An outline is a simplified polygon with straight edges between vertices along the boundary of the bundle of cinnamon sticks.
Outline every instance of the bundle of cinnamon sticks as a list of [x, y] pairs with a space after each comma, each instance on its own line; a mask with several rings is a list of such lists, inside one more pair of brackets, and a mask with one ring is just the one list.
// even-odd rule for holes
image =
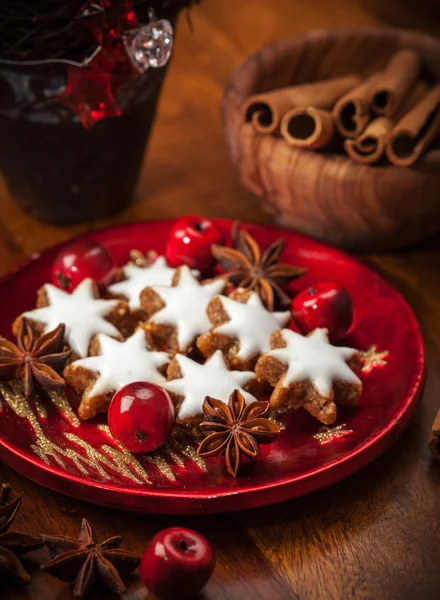
[[356, 162], [367, 164], [388, 161], [397, 166], [411, 166], [430, 148], [440, 135], [440, 83], [430, 84], [421, 77], [423, 64], [420, 57], [413, 49], [401, 49], [391, 56], [383, 70], [370, 74], [364, 78], [354, 74], [322, 81], [292, 86], [249, 97], [242, 109], [243, 120], [251, 123], [260, 134], [280, 135], [292, 146], [311, 149], [333, 149], [338, 139], [342, 139], [345, 152]]

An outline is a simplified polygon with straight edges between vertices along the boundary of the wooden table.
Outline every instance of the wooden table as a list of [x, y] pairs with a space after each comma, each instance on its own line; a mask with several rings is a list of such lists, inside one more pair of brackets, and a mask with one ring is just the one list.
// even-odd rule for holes
[[[70, 499], [33, 484], [6, 467], [0, 467], [0, 481], [9, 481], [17, 491], [26, 491], [25, 503], [16, 521], [16, 528], [30, 533], [47, 532], [76, 535], [83, 515], [93, 523], [100, 539], [123, 533], [127, 547], [140, 552], [155, 531], [171, 525], [189, 526], [207, 535], [219, 555], [215, 573], [203, 596], [206, 600], [337, 599], [436, 599], [440, 597], [440, 465], [431, 461], [426, 441], [440, 398], [440, 246], [434, 239], [419, 247], [394, 255], [366, 258], [403, 293], [417, 315], [425, 338], [429, 371], [423, 401], [411, 424], [397, 443], [375, 462], [347, 480], [308, 497], [277, 506], [230, 515], [198, 518], [142, 516], [105, 509]], [[32, 221], [17, 208], [0, 180], [0, 261], [2, 273], [19, 264], [26, 256], [87, 229], [139, 219], [174, 217], [185, 212], [239, 218], [264, 223], [270, 222], [253, 197], [240, 187], [223, 143], [219, 108], [222, 92], [231, 70], [259, 46], [281, 37], [316, 27], [387, 25], [417, 27], [435, 34], [439, 29], [438, 11], [429, 0], [389, 0], [385, 3], [380, 0], [251, 0], [209, 0], [191, 13], [194, 32], [190, 32], [183, 16], [174, 59], [165, 87], [146, 166], [141, 175], [136, 203], [122, 214], [105, 222], [84, 226], [57, 228]], [[4, 589], [0, 579], [1, 599], [70, 600], [70, 587], [40, 572], [34, 562], [32, 583], [23, 590]], [[124, 597], [131, 600], [145, 598], [145, 590], [135, 577]], [[45, 549], [34, 555], [40, 563], [48, 558]], [[91, 598], [112, 598], [112, 594], [98, 593]]]

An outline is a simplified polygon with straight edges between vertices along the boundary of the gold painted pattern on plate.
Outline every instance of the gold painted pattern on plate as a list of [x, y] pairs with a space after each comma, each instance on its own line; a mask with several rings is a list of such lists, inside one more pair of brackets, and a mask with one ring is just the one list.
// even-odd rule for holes
[[[67, 469], [66, 459], [70, 460], [80, 474], [91, 477], [97, 474], [103, 479], [112, 480], [114, 472], [138, 485], [151, 485], [152, 481], [140, 459], [125, 449], [113, 438], [107, 425], [97, 425], [98, 430], [109, 439], [109, 443], [105, 443], [99, 448], [95, 448], [74, 433], [67, 432], [63, 434], [70, 443], [68, 447], [62, 447], [47, 437], [38, 419], [47, 419], [47, 411], [43, 401], [39, 398], [30, 401], [25, 398], [22, 386], [15, 384], [0, 384], [1, 402], [7, 404], [19, 417], [27, 420], [35, 435], [35, 442], [29, 447], [45, 464], [50, 465], [52, 460], [62, 468]], [[202, 471], [207, 472], [205, 461], [197, 455], [190, 436], [180, 433], [170, 438], [161, 450], [143, 458], [142, 462], [153, 465], [167, 479], [174, 484], [177, 480], [173, 465], [183, 469], [186, 457]], [[54, 392], [47, 395], [53, 404], [70, 425], [76, 428], [80, 426], [81, 422], [74, 412], [65, 393]]]
[[317, 433], [312, 437], [317, 440], [318, 440], [321, 445], [327, 444], [333, 441], [347, 436], [354, 432], [352, 429], [347, 429], [347, 425], [344, 423], [334, 427], [329, 427], [325, 426]]

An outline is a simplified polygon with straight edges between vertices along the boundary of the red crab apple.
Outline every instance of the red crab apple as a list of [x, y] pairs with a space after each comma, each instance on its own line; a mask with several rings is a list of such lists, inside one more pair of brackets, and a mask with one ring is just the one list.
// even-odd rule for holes
[[214, 260], [211, 253], [211, 245], [222, 243], [222, 235], [219, 229], [211, 220], [195, 216], [186, 216], [177, 220], [172, 227], [169, 233], [166, 245], [165, 255], [168, 262], [173, 268], [182, 265], [187, 265], [193, 269], [197, 269], [204, 273], [209, 272], [213, 265]]
[[329, 333], [329, 338], [331, 342], [337, 342], [347, 335], [353, 324], [353, 306], [350, 294], [343, 288], [334, 283], [326, 282], [322, 282], [313, 285], [299, 293], [292, 301], [292, 313], [294, 321], [302, 334], [307, 334], [317, 328], [326, 328]]
[[70, 293], [86, 278], [93, 278], [101, 289], [107, 287], [112, 281], [115, 275], [116, 267], [107, 249], [97, 242], [90, 240], [84, 240], [71, 243], [60, 251], [53, 264], [52, 271], [52, 283], [56, 286]]
[[201, 535], [194, 531], [178, 527], [173, 527], [159, 532], [149, 543], [143, 555], [140, 566], [140, 575], [149, 592], [160, 598], [168, 599], [183, 598], [197, 594], [207, 583], [213, 571], [215, 564], [215, 554], [209, 542]]
[[114, 396], [111, 402], [108, 413], [108, 424], [113, 437], [129, 450], [135, 453], [147, 453], [155, 450], [165, 442], [174, 423], [175, 412], [173, 403], [168, 393], [158, 385], [145, 382], [136, 382], [127, 385], [120, 389]]

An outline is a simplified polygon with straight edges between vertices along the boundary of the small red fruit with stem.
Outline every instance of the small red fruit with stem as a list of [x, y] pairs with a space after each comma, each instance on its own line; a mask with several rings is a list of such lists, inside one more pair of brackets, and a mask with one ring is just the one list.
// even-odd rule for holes
[[292, 301], [292, 313], [294, 321], [301, 332], [305, 335], [317, 328], [327, 328], [331, 342], [337, 342], [346, 336], [353, 326], [354, 314], [351, 296], [344, 288], [334, 283], [322, 282], [313, 285], [302, 291]]
[[154, 451], [162, 445], [167, 439], [175, 420], [174, 406], [168, 393], [158, 385], [145, 382], [137, 382], [126, 385], [115, 394], [111, 402], [108, 413], [108, 424], [113, 437], [122, 444], [125, 448], [134, 453], [146, 453]]
[[159, 598], [170, 599], [184, 598], [198, 594], [207, 583], [215, 567], [215, 554], [209, 542], [201, 535], [194, 531], [178, 527], [173, 527], [159, 532], [149, 543], [144, 553], [140, 566], [140, 574], [143, 581], [150, 592]]
[[107, 249], [97, 242], [90, 240], [82, 240], [73, 243], [65, 247], [56, 257], [52, 269], [52, 283], [56, 286], [70, 293], [86, 278], [90, 278], [96, 281], [101, 290], [111, 284], [116, 272], [116, 267]]
[[213, 265], [214, 261], [211, 251], [211, 245], [222, 243], [223, 237], [219, 229], [211, 220], [195, 216], [186, 216], [177, 220], [172, 227], [169, 233], [166, 245], [165, 255], [169, 264], [173, 267], [177, 267], [181, 265], [186, 265], [193, 269], [197, 269], [204, 273], [209, 272]]

